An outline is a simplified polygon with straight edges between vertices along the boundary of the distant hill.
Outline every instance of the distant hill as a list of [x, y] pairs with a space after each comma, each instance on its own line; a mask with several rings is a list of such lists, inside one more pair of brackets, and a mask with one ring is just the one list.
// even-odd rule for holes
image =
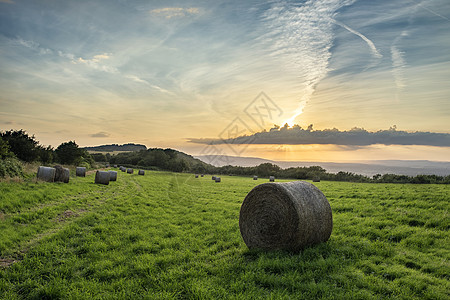
[[85, 150], [90, 151], [108, 152], [117, 151], [130, 151], [130, 152], [134, 151], [147, 150], [147, 148], [145, 145], [130, 143], [121, 145], [116, 144], [104, 145], [89, 147], [84, 147]]
[[352, 163], [315, 162], [287, 161], [275, 161], [252, 157], [221, 156], [207, 155], [194, 157], [218, 167], [229, 165], [248, 167], [256, 166], [262, 163], [271, 163], [277, 165], [282, 168], [320, 166], [330, 173], [336, 173], [340, 171], [349, 172], [371, 177], [377, 174], [392, 174], [414, 176], [421, 174], [445, 176], [450, 175], [450, 162], [438, 162], [422, 160], [382, 160], [364, 161]]

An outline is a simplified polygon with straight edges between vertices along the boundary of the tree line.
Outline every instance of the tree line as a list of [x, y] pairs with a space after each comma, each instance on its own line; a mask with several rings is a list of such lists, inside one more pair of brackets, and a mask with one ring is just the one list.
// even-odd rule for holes
[[319, 180], [386, 183], [428, 183], [450, 184], [450, 176], [424, 175], [411, 176], [391, 174], [378, 174], [372, 177], [365, 176], [349, 172], [328, 173], [325, 169], [319, 166], [282, 168], [274, 164], [265, 163], [252, 167], [233, 166], [229, 165], [217, 167], [199, 160], [185, 153], [172, 149], [151, 148], [132, 152], [124, 152], [112, 155], [108, 153], [90, 153], [85, 149], [79, 147], [75, 141], [62, 142], [55, 150], [50, 146], [45, 147], [39, 144], [34, 135], [30, 135], [22, 129], [0, 132], [0, 177], [22, 175], [21, 165], [19, 161], [30, 162], [38, 161], [44, 164], [58, 163], [71, 165], [84, 166], [88, 168], [93, 168], [100, 164], [104, 165], [105, 163], [145, 169], [178, 172], [188, 172], [200, 174], [217, 174], [243, 176], [253, 176], [266, 177], [273, 176], [277, 178], [307, 180]]

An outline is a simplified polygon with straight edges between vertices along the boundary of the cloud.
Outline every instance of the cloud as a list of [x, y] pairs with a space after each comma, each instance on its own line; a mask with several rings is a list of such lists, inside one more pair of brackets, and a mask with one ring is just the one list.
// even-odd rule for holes
[[167, 8], [154, 9], [149, 12], [153, 15], [154, 15], [168, 19], [174, 18], [177, 17], [184, 17], [192, 15], [196, 15], [200, 13], [200, 12], [199, 8], [193, 7], [189, 8], [173, 7], [165, 7]]
[[109, 133], [105, 132], [101, 131], [103, 132], [99, 132], [94, 134], [89, 135], [92, 137], [101, 138], [109, 137], [110, 135]]
[[371, 50], [373, 56], [378, 59], [382, 58], [383, 56], [380, 54], [375, 45], [371, 40], [361, 33], [336, 20], [333, 20], [334, 23], [344, 28], [350, 32], [360, 37], [367, 43]]
[[0, 0], [0, 3], [14, 4], [15, 3], [11, 0]]
[[423, 145], [443, 147], [450, 147], [450, 134], [445, 133], [423, 132], [418, 131], [414, 132], [398, 131], [395, 125], [387, 130], [381, 130], [374, 132], [365, 131], [365, 129], [356, 127], [348, 131], [341, 131], [335, 128], [331, 129], [317, 130], [312, 130], [312, 125], [307, 129], [303, 129], [297, 125], [291, 128], [284, 127], [280, 128], [272, 128], [269, 132], [264, 131], [248, 136], [243, 136], [232, 139], [190, 139], [188, 142], [204, 144], [233, 144], [237, 145], [242, 144], [279, 144], [294, 145], [317, 144], [327, 144], [347, 146], [366, 146], [378, 144], [387, 145]]

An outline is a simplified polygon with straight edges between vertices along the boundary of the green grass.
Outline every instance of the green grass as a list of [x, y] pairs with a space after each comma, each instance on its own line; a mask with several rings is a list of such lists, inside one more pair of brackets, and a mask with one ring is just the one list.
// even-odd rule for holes
[[118, 180], [107, 186], [93, 185], [93, 175], [83, 178], [71, 178], [69, 183], [0, 182], [0, 299], [198, 299], [378, 299], [387, 298], [410, 299], [449, 299], [450, 249], [449, 219], [450, 187], [446, 185], [369, 184], [334, 182], [313, 183], [327, 195], [333, 211], [334, 229], [329, 241], [298, 253], [249, 251], [240, 237], [238, 222], [240, 206], [246, 194], [256, 185], [268, 180], [222, 176], [222, 183], [214, 183], [209, 176], [196, 179], [190, 174], [175, 174], [163, 172], [146, 172], [146, 176], [131, 175], [120, 172]]

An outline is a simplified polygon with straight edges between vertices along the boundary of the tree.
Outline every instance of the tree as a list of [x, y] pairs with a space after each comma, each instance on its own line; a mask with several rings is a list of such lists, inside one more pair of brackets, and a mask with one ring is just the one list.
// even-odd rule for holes
[[14, 157], [14, 155], [10, 150], [9, 144], [0, 137], [0, 159], [11, 158], [9, 157]]
[[75, 141], [71, 141], [63, 143], [56, 148], [55, 152], [57, 156], [60, 163], [67, 164], [72, 164], [83, 159], [83, 157], [85, 150], [79, 148]]
[[39, 146], [37, 150], [38, 150], [39, 156], [40, 161], [44, 163], [52, 163], [54, 159], [54, 151], [52, 147], [50, 146], [45, 147], [41, 146]]
[[11, 152], [13, 152], [19, 159], [27, 162], [31, 162], [37, 160], [39, 156], [38, 146], [38, 142], [34, 136], [29, 136], [26, 131], [22, 130], [12, 130], [0, 133], [1, 138], [8, 143]]

